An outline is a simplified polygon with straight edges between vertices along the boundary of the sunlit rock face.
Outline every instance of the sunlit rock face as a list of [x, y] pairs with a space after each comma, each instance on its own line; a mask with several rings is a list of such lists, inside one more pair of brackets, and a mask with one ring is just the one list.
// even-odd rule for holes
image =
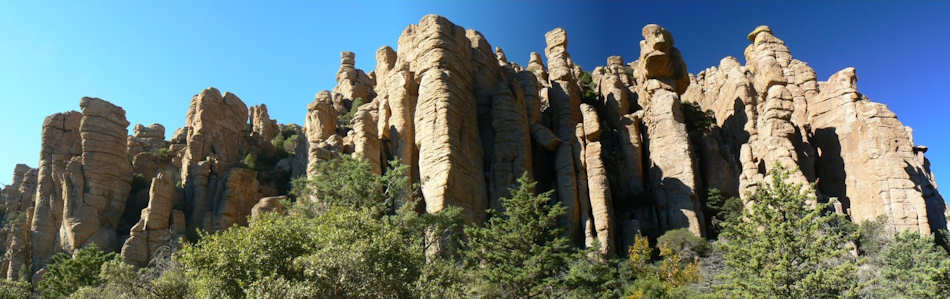
[[[383, 174], [392, 159], [407, 165], [410, 184], [420, 184], [419, 212], [438, 213], [449, 207], [460, 207], [467, 223], [482, 223], [525, 174], [537, 182], [536, 192], [548, 192], [567, 209], [560, 223], [576, 247], [599, 245], [602, 255], [622, 255], [637, 234], [657, 237], [670, 230], [684, 228], [699, 236], [707, 236], [708, 216], [702, 212], [709, 189], [746, 199], [768, 176], [768, 170], [781, 166], [790, 170], [792, 182], [816, 186], [816, 201], [833, 201], [837, 211], [857, 222], [885, 215], [890, 228], [928, 233], [947, 228], [948, 211], [926, 158], [927, 146], [913, 144], [912, 132], [886, 106], [870, 101], [858, 91], [856, 69], [846, 68], [822, 82], [805, 62], [799, 61], [767, 25], [752, 29], [743, 62], [730, 56], [696, 74], [687, 73], [686, 54], [677, 49], [671, 31], [651, 23], [623, 38], [640, 45], [640, 53], [617, 53], [637, 58], [629, 63], [611, 55], [588, 73], [570, 59], [568, 32], [557, 27], [536, 38], [546, 44], [543, 53], [506, 53], [476, 30], [461, 28], [442, 16], [430, 15], [407, 27], [394, 41], [396, 47], [382, 46], [374, 54], [377, 68], [368, 72], [355, 68], [356, 53], [342, 51], [334, 89], [317, 92], [312, 101], [301, 100], [298, 107], [305, 120], [302, 125], [282, 124], [271, 118], [266, 105], [248, 107], [237, 95], [208, 87], [192, 98], [183, 125], [166, 140], [164, 125], [135, 125], [130, 136], [123, 108], [98, 98], [82, 98], [79, 111], [53, 114], [44, 120], [38, 169], [18, 165], [11, 185], [1, 189], [0, 202], [7, 210], [25, 213], [22, 225], [0, 235], [0, 245], [8, 249], [0, 267], [0, 274], [10, 277], [26, 267], [39, 272], [53, 255], [93, 244], [120, 253], [127, 262], [145, 266], [169, 255], [177, 240], [191, 229], [215, 231], [246, 223], [262, 211], [283, 211], [290, 178], [316, 175], [319, 163], [348, 154], [367, 160], [373, 173]], [[528, 59], [525, 67], [513, 62], [519, 56]]]

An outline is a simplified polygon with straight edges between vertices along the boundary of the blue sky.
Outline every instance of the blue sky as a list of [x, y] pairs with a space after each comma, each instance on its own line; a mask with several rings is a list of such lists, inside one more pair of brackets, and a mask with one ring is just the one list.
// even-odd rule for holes
[[305, 108], [319, 90], [333, 88], [341, 50], [356, 52], [357, 66], [367, 71], [375, 68], [374, 50], [383, 45], [395, 46], [399, 33], [428, 13], [442, 14], [461, 26], [481, 31], [493, 46], [503, 47], [509, 59], [525, 65], [530, 51], [544, 52], [544, 32], [559, 26], [568, 30], [570, 55], [586, 70], [605, 63], [607, 55], [622, 55], [627, 62], [637, 57], [641, 29], [645, 24], [658, 23], [670, 30], [692, 73], [717, 64], [724, 55], [742, 59], [746, 34], [759, 24], [768, 24], [789, 46], [795, 57], [811, 64], [822, 81], [838, 70], [852, 65], [858, 69], [859, 89], [873, 100], [887, 104], [905, 124], [914, 128], [916, 143], [930, 146], [928, 155], [939, 180], [950, 180], [950, 144], [945, 114], [950, 108], [950, 1], [903, 2], [849, 1], [763, 4], [747, 2], [688, 1], [607, 2], [463, 1], [416, 2], [270, 1], [266, 5], [247, 1], [59, 1], [0, 1], [0, 140], [0, 184], [8, 183], [15, 163], [37, 166], [42, 121], [48, 114], [77, 109], [82, 96], [101, 97], [125, 108], [130, 123], [165, 124], [167, 137], [183, 124], [190, 97], [209, 85], [236, 94], [249, 105], [267, 103], [271, 116], [283, 123], [303, 123]]

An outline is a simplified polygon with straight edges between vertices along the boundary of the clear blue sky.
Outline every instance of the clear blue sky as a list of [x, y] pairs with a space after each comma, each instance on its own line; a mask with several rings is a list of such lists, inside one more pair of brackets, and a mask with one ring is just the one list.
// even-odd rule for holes
[[166, 137], [183, 124], [190, 97], [209, 85], [235, 93], [249, 105], [267, 103], [272, 117], [283, 123], [302, 123], [306, 106], [318, 91], [333, 88], [341, 50], [357, 53], [357, 66], [367, 71], [375, 68], [374, 50], [383, 45], [394, 46], [400, 32], [429, 12], [444, 15], [459, 25], [481, 31], [493, 46], [501, 46], [511, 60], [525, 65], [530, 51], [544, 52], [544, 32], [559, 26], [568, 30], [570, 54], [585, 70], [604, 64], [607, 56], [622, 55], [627, 62], [637, 57], [641, 27], [654, 22], [670, 29], [693, 74], [718, 62], [724, 56], [742, 57], [747, 35], [756, 25], [767, 24], [788, 44], [794, 56], [812, 65], [822, 81], [837, 70], [850, 66], [858, 68], [859, 89], [873, 100], [887, 104], [905, 124], [914, 128], [916, 143], [930, 146], [929, 156], [946, 195], [950, 188], [950, 145], [946, 115], [950, 108], [950, 1], [902, 2], [861, 1], [857, 2], [760, 4], [747, 1], [740, 2], [595, 2], [471, 1], [409, 2], [274, 1], [265, 5], [242, 1], [67, 1], [63, 2], [0, 0], [0, 183], [9, 183], [15, 162], [37, 167], [42, 120], [51, 113], [77, 109], [81, 96], [101, 97], [125, 108], [130, 123], [160, 123], [166, 126]]

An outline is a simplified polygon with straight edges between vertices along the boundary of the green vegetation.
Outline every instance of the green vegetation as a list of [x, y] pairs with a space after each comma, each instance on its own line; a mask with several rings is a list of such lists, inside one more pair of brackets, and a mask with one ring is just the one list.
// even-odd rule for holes
[[578, 79], [578, 82], [582, 90], [582, 102], [587, 103], [593, 103], [597, 101], [599, 94], [599, 90], [597, 84], [593, 81], [591, 73], [584, 71]]
[[271, 144], [278, 150], [278, 159], [295, 155], [296, 153], [297, 142], [300, 137], [296, 128], [296, 125], [292, 125], [288, 126], [284, 126], [271, 142]]
[[356, 97], [351, 103], [349, 111], [343, 115], [339, 117], [337, 124], [337, 129], [343, 129], [352, 128], [352, 122], [358, 109], [358, 107], [364, 104], [364, 100], [360, 97]]
[[718, 288], [728, 297], [766, 297], [775, 296], [783, 298], [834, 297], [853, 295], [857, 288], [857, 263], [850, 253], [850, 245], [858, 237], [857, 233], [840, 225], [843, 216], [825, 213], [829, 204], [816, 202], [811, 190], [800, 185], [788, 183], [788, 171], [780, 167], [771, 171], [771, 181], [750, 197], [750, 208], [743, 210], [742, 216], [731, 219], [725, 223], [721, 238], [727, 240], [721, 244], [727, 269], [724, 275], [725, 283]]
[[950, 297], [950, 257], [942, 248], [937, 246], [933, 236], [923, 236], [915, 232], [903, 232], [897, 233], [889, 232], [885, 225], [885, 217], [862, 223], [860, 241], [862, 254], [867, 257], [867, 263], [860, 273], [862, 284], [861, 297], [890, 298], [945, 298]]
[[715, 113], [711, 110], [702, 110], [702, 107], [698, 103], [692, 102], [682, 102], [681, 105], [684, 115], [688, 133], [692, 135], [698, 134], [701, 135], [709, 132], [716, 124]]
[[524, 176], [519, 179], [520, 188], [513, 191], [510, 199], [501, 199], [503, 214], [494, 213], [484, 226], [474, 226], [466, 228], [465, 233], [468, 238], [466, 256], [474, 266], [480, 292], [503, 292], [483, 294], [490, 297], [506, 297], [527, 298], [541, 296], [553, 296], [552, 292], [558, 284], [558, 275], [566, 267], [573, 256], [574, 250], [556, 220], [566, 213], [560, 202], [550, 205], [550, 192], [538, 195], [533, 194], [535, 184]]
[[717, 239], [723, 228], [724, 224], [731, 220], [735, 220], [740, 217], [743, 209], [743, 205], [740, 198], [733, 196], [729, 196], [717, 189], [713, 188], [708, 191], [706, 202], [704, 204], [704, 215], [708, 216], [709, 230], [709, 234], [712, 239]]
[[29, 298], [31, 295], [31, 286], [29, 282], [23, 281], [12, 281], [3, 279], [5, 280], [0, 280], [0, 299], [10, 299]]
[[115, 258], [115, 253], [105, 253], [100, 250], [94, 245], [89, 245], [74, 252], [72, 256], [60, 253], [52, 257], [50, 264], [47, 266], [47, 270], [37, 287], [45, 296], [53, 298], [60, 298], [67, 297], [81, 288], [100, 285], [104, 282], [99, 275], [101, 267], [106, 262]]

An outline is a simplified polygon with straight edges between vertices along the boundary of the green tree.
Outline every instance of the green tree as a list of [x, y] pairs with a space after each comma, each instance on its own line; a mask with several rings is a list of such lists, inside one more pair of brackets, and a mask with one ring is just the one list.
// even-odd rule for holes
[[214, 234], [200, 233], [200, 240], [195, 245], [185, 244], [176, 255], [175, 259], [182, 264], [185, 274], [192, 280], [198, 296], [203, 298], [223, 296], [231, 298], [242, 298], [246, 288], [256, 281], [272, 275], [278, 275], [291, 279], [299, 279], [303, 277], [303, 273], [293, 265], [293, 260], [308, 253], [313, 246], [310, 237], [310, 220], [298, 217], [284, 217], [271, 213], [266, 213], [244, 227], [234, 226], [225, 231]]
[[31, 286], [29, 282], [23, 281], [12, 281], [4, 279], [0, 279], [0, 299], [11, 299], [30, 298], [31, 294]]
[[[436, 293], [434, 287], [424, 291], [421, 287], [430, 285], [420, 279], [429, 279], [447, 287], [444, 294], [452, 294], [458, 284], [449, 282], [457, 272], [446, 271], [454, 265], [453, 260], [444, 260], [439, 256], [426, 257], [427, 248], [432, 242], [428, 238], [431, 234], [448, 235], [459, 229], [461, 218], [458, 209], [451, 208], [436, 214], [418, 214], [412, 201], [395, 207], [394, 201], [416, 191], [407, 182], [405, 167], [395, 165], [382, 176], [373, 174], [365, 161], [343, 157], [340, 161], [322, 164], [315, 179], [298, 183], [297, 200], [288, 217], [268, 212], [251, 222], [248, 227], [234, 227], [213, 235], [205, 235], [194, 245], [186, 245], [176, 257], [193, 283], [199, 297], [255, 298], [264, 297], [314, 298], [419, 297]], [[315, 193], [324, 204], [312, 204], [310, 199]], [[347, 181], [354, 186], [345, 186]]]
[[743, 204], [740, 198], [733, 196], [729, 196], [718, 189], [714, 188], [708, 191], [707, 199], [704, 203], [704, 212], [709, 218], [709, 230], [711, 239], [716, 239], [723, 228], [723, 224], [732, 219], [740, 217], [743, 209]]
[[182, 299], [191, 298], [192, 292], [187, 281], [178, 269], [169, 269], [163, 272], [154, 268], [137, 268], [117, 258], [102, 264], [99, 274], [102, 283], [96, 287], [90, 286], [84, 287], [72, 294], [69, 298], [81, 299], [90, 298], [130, 298]]
[[[314, 175], [309, 178], [301, 178], [294, 181], [292, 194], [298, 198], [297, 208], [292, 211], [308, 217], [314, 217], [322, 211], [335, 206], [341, 206], [359, 209], [366, 207], [375, 207], [378, 211], [388, 214], [392, 214], [401, 206], [410, 200], [416, 192], [416, 187], [409, 184], [408, 167], [395, 161], [391, 163], [389, 169], [382, 175], [373, 174], [369, 163], [361, 159], [345, 155], [337, 159], [317, 162]], [[317, 200], [307, 200], [313, 198]]]
[[697, 236], [685, 228], [668, 231], [657, 239], [658, 246], [659, 248], [668, 247], [684, 259], [690, 261], [705, 256], [710, 249], [708, 242], [704, 239]]
[[771, 171], [771, 182], [760, 187], [758, 191], [750, 196], [750, 208], [743, 211], [742, 217], [727, 222], [721, 237], [727, 240], [722, 246], [724, 253], [724, 262], [727, 268], [723, 278], [725, 282], [718, 287], [727, 297], [828, 298], [851, 294], [856, 288], [857, 268], [849, 252], [849, 246], [858, 234], [839, 228], [842, 216], [826, 213], [828, 204], [816, 202], [811, 191], [797, 184], [787, 183], [788, 171], [779, 166]]
[[674, 230], [665, 234], [658, 239], [659, 254], [660, 260], [653, 264], [649, 263], [655, 250], [650, 247], [647, 238], [642, 236], [635, 236], [634, 244], [628, 249], [628, 258], [626, 266], [635, 280], [624, 288], [624, 294], [629, 298], [677, 298], [694, 297], [686, 286], [700, 280], [698, 258], [684, 258], [682, 254], [693, 255], [699, 255], [695, 252], [704, 250], [698, 248], [706, 246], [705, 242], [686, 230], [684, 234], [678, 230]]
[[521, 298], [549, 295], [557, 286], [559, 274], [565, 269], [574, 251], [557, 222], [558, 217], [564, 215], [565, 210], [561, 203], [551, 204], [550, 192], [537, 195], [533, 192], [536, 183], [531, 181], [526, 175], [519, 178], [520, 188], [512, 190], [512, 197], [499, 200], [504, 213], [490, 212], [490, 219], [483, 226], [472, 226], [465, 229], [467, 250], [465, 254], [475, 269], [478, 279], [479, 289], [498, 291], [502, 293], [488, 295]]
[[873, 276], [867, 287], [867, 294], [872, 297], [885, 298], [945, 298], [950, 297], [947, 284], [950, 283], [946, 275], [950, 265], [950, 257], [940, 248], [936, 244], [932, 235], [923, 236], [917, 232], [904, 231], [891, 236], [888, 241], [877, 248], [871, 247], [866, 253], [869, 259], [868, 266], [873, 272]]
[[585, 250], [579, 251], [576, 253], [569, 263], [569, 268], [559, 284], [562, 289], [563, 294], [556, 297], [573, 298], [615, 298], [620, 295], [622, 285], [625, 281], [623, 276], [620, 275], [618, 265], [621, 261], [613, 259], [605, 259], [600, 253], [600, 244], [595, 240], [594, 244]]
[[52, 257], [50, 264], [47, 265], [47, 270], [38, 284], [38, 288], [45, 297], [54, 298], [63, 298], [68, 296], [83, 287], [92, 287], [100, 285], [103, 282], [99, 275], [102, 265], [107, 262], [115, 258], [116, 254], [111, 252], [107, 253], [101, 251], [94, 245], [89, 245], [75, 251], [72, 256], [61, 253]]

